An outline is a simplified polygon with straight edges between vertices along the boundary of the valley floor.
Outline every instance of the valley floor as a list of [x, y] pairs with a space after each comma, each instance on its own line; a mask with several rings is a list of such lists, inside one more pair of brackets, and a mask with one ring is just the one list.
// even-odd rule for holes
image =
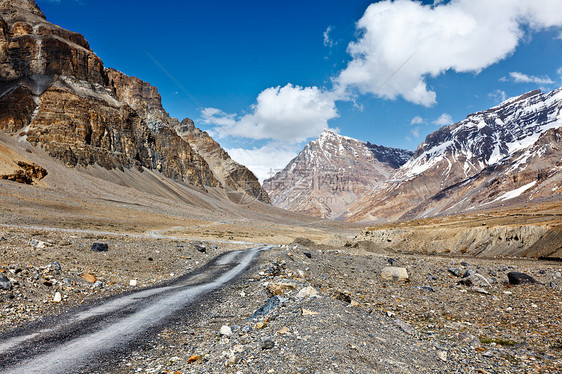
[[[558, 262], [502, 259], [496, 260], [367, 252], [358, 248], [319, 246], [301, 240], [299, 244], [284, 245], [263, 253], [245, 276], [200, 304], [189, 319], [169, 327], [110, 366], [99, 369], [99, 373], [407, 373], [509, 373], [560, 372], [562, 365], [561, 305], [562, 265]], [[0, 227], [1, 272], [17, 282], [11, 291], [1, 290], [0, 323], [4, 331], [47, 314], [53, 314], [88, 301], [166, 280], [202, 265], [226, 249], [248, 247], [244, 244], [204, 243], [205, 252], [194, 242], [178, 239], [58, 232], [10, 228]], [[461, 277], [467, 270], [483, 275], [492, 285], [475, 288], [457, 284], [461, 279], [448, 270], [457, 268]], [[380, 271], [391, 264], [408, 269], [410, 279], [405, 282], [382, 280]], [[532, 275], [540, 284], [510, 286], [506, 273], [517, 270]], [[109, 252], [91, 252], [90, 247], [93, 242], [109, 243]], [[34, 248], [29, 245], [31, 239], [54, 242], [52, 247]], [[272, 310], [252, 318], [253, 314], [269, 301]], [[102, 283], [97, 286], [81, 277], [85, 273], [92, 274]], [[62, 302], [52, 302], [57, 291], [61, 293]], [[274, 293], [279, 293], [279, 299], [271, 299]]]

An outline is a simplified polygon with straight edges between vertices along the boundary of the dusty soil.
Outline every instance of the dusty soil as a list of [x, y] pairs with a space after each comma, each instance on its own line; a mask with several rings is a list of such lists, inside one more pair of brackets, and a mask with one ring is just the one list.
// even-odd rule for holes
[[[492, 260], [376, 253], [344, 247], [312, 246], [305, 241], [300, 241], [308, 246], [294, 244], [275, 248], [262, 254], [246, 275], [198, 306], [190, 319], [169, 327], [154, 338], [110, 367], [99, 369], [99, 373], [356, 373], [378, 372], [399, 373], [536, 373], [556, 373], [562, 370], [561, 304], [562, 266], [559, 262], [519, 260]], [[163, 280], [197, 266], [227, 247], [211, 248], [208, 253], [201, 253], [190, 243], [178, 240], [84, 235], [69, 238], [66, 233], [37, 233], [32, 238], [54, 240], [58, 245], [43, 249], [20, 266], [23, 271], [13, 274], [13, 264], [4, 268], [7, 275], [21, 282], [10, 292], [2, 291], [2, 324], [4, 328], [96, 298], [130, 289], [129, 279], [136, 279], [139, 287]], [[3, 257], [21, 247], [10, 259], [15, 262], [22, 255], [29, 255], [29, 233], [14, 230], [2, 234]], [[382, 280], [380, 272], [391, 264], [408, 269], [409, 281]], [[457, 284], [467, 270], [483, 275], [492, 285], [476, 288]], [[531, 275], [540, 283], [514, 286], [506, 283], [509, 271], [519, 271]], [[267, 313], [252, 318], [253, 314], [267, 303], [276, 289], [280, 289], [280, 304]], [[99, 290], [79, 277], [82, 272], [94, 273], [105, 284]], [[109, 244], [109, 252], [92, 252], [88, 250], [93, 241], [104, 241]], [[67, 296], [60, 304], [50, 301], [55, 289]], [[58, 275], [48, 264], [57, 260], [63, 269]], [[58, 280], [52, 287], [41, 283], [46, 278]], [[60, 277], [70, 278], [75, 284], [67, 285]], [[454, 276], [448, 269], [458, 269], [461, 277]], [[299, 297], [298, 292], [308, 289], [310, 294]], [[39, 281], [32, 280], [34, 272], [40, 273]], [[311, 297], [310, 286], [319, 295]]]
[[[106, 373], [225, 373], [364, 373], [368, 372], [409, 373], [429, 372], [474, 373], [511, 373], [560, 372], [562, 368], [561, 292], [560, 287], [562, 266], [558, 263], [523, 261], [498, 261], [409, 256], [392, 257], [395, 266], [404, 266], [410, 274], [409, 282], [385, 281], [380, 276], [382, 268], [389, 266], [390, 256], [353, 250], [331, 249], [316, 250], [303, 247], [290, 246], [267, 251], [244, 278], [216, 295], [216, 299], [201, 305], [191, 320], [167, 329], [112, 368], [99, 371]], [[485, 276], [492, 284], [484, 295], [458, 283], [460, 279], [447, 270], [454, 266], [462, 272], [469, 269]], [[280, 283], [291, 283], [294, 287], [283, 293], [281, 305], [266, 315], [252, 318], [257, 309], [265, 305], [272, 295], [267, 288]], [[535, 277], [541, 284], [511, 286], [507, 284], [506, 272], [522, 271]], [[306, 287], [314, 287], [319, 297], [298, 297], [298, 292]], [[232, 332], [230, 336], [220, 334], [222, 326], [228, 326]]]

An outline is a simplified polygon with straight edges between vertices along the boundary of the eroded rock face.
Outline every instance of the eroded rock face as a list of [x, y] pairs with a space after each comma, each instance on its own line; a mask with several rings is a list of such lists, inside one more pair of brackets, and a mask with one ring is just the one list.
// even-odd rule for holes
[[0, 179], [8, 180], [13, 181], [20, 183], [27, 184], [33, 184], [42, 179], [48, 174], [47, 170], [37, 164], [20, 161], [16, 164], [21, 168], [12, 174], [0, 175]]
[[176, 132], [193, 147], [199, 153], [205, 157], [215, 175], [222, 184], [235, 191], [239, 191], [262, 202], [269, 203], [270, 201], [268, 194], [262, 187], [257, 178], [249, 169], [242, 165], [231, 159], [229, 155], [208, 133], [196, 128], [192, 120], [188, 119], [184, 119], [180, 124], [176, 125]]
[[145, 82], [112, 69], [106, 69], [101, 60], [90, 48], [83, 36], [49, 23], [33, 0], [0, 0], [0, 129], [8, 134], [19, 135], [34, 145], [40, 146], [69, 166], [85, 166], [97, 164], [109, 169], [144, 168], [156, 170], [168, 177], [202, 187], [226, 186], [266, 202], [268, 198], [255, 176], [246, 168], [234, 162], [222, 148], [209, 136], [195, 127], [190, 119], [181, 124], [163, 109], [160, 96], [156, 88]]

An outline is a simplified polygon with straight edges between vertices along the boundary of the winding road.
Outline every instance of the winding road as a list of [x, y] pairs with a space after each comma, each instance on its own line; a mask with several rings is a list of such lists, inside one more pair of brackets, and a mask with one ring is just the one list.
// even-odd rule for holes
[[246, 250], [224, 253], [196, 271], [185, 275], [167, 284], [111, 298], [86, 308], [80, 308], [56, 318], [44, 320], [21, 331], [12, 332], [0, 337], [0, 372], [7, 374], [24, 373], [28, 374], [37, 373], [53, 374], [74, 373], [95, 368], [107, 363], [108, 358], [119, 352], [126, 352], [128, 348], [144, 341], [175, 319], [189, 312], [190, 307], [212, 291], [217, 290], [243, 273], [252, 263], [260, 252], [271, 247], [257, 247]]

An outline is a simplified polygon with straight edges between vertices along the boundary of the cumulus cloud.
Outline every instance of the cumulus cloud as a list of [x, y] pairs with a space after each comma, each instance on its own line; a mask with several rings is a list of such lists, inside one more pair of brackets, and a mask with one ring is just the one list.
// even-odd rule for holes
[[443, 114], [433, 121], [433, 124], [441, 126], [448, 125], [454, 122], [452, 118], [451, 115], [447, 114], [448, 113], [443, 113]]
[[300, 145], [293, 145], [281, 144], [277, 142], [271, 142], [261, 147], [250, 149], [237, 148], [227, 149], [227, 151], [234, 160], [246, 166], [257, 176], [261, 183], [266, 179], [271, 177], [277, 172], [283, 169], [299, 152]]
[[290, 144], [302, 142], [309, 138], [319, 136], [323, 129], [328, 128], [328, 121], [339, 116], [338, 115], [333, 95], [317, 87], [302, 87], [289, 84], [283, 87], [274, 87], [266, 89], [259, 94], [256, 102], [252, 107], [252, 112], [240, 117], [233, 114], [228, 114], [213, 108], [205, 108], [201, 114], [205, 123], [216, 125], [215, 131], [221, 136], [235, 136], [253, 139], [270, 139], [284, 142]]
[[356, 25], [361, 34], [358, 40], [349, 44], [348, 51], [352, 58], [345, 69], [333, 79], [336, 90], [342, 96], [350, 90], [357, 90], [362, 94], [373, 94], [381, 98], [392, 99], [402, 97], [410, 102], [430, 107], [436, 103], [436, 94], [427, 83], [428, 77], [435, 77], [448, 70], [475, 73], [511, 55], [525, 34], [524, 30], [537, 31], [562, 25], [562, 13], [560, 9], [560, 0], [535, 0], [531, 1], [509, 0], [459, 0], [448, 2], [437, 1], [429, 5], [424, 5], [419, 1], [403, 0], [391, 1], [387, 0], [371, 4]]
[[415, 116], [410, 122], [411, 125], [417, 125], [425, 123], [425, 120], [420, 116]]
[[510, 80], [516, 83], [533, 83], [541, 85], [546, 85], [555, 83], [547, 76], [538, 76], [528, 75], [518, 72], [509, 72], [509, 78], [504, 77], [502, 80], [506, 81]]

